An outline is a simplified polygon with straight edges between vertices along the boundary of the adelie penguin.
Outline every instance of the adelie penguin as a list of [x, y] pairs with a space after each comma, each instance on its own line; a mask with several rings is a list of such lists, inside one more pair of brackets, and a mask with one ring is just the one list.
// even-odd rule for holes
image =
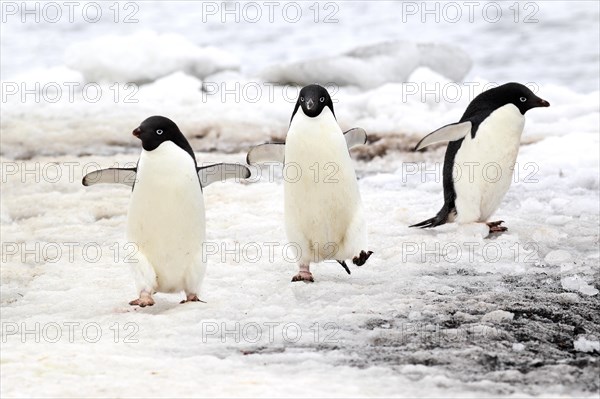
[[434, 227], [450, 222], [464, 223], [483, 222], [489, 226], [490, 233], [506, 231], [507, 227], [501, 226], [503, 221], [487, 222], [497, 209], [510, 186], [525, 121], [524, 114], [531, 109], [539, 107], [549, 107], [549, 103], [535, 95], [530, 89], [520, 83], [508, 83], [479, 94], [469, 105], [459, 122], [439, 128], [422, 139], [415, 148], [415, 152], [434, 143], [445, 141], [449, 142], [445, 155], [443, 173], [444, 205], [436, 216], [409, 227]]
[[192, 148], [176, 124], [169, 119], [161, 116], [153, 116], [143, 121], [133, 132], [134, 136], [141, 140], [142, 150], [136, 168], [99, 170], [86, 175], [81, 183], [86, 186], [101, 183], [121, 183], [133, 187], [127, 220], [127, 239], [138, 246], [131, 265], [139, 297], [128, 304], [142, 307], [154, 305], [152, 295], [156, 292], [176, 293], [184, 291], [186, 297], [181, 303], [199, 300], [198, 296], [205, 273], [206, 266], [202, 251], [205, 234], [205, 213], [202, 189], [214, 182], [231, 178], [242, 179], [250, 177], [250, 170], [244, 166], [235, 164], [220, 164], [198, 167]]
[[308, 85], [300, 91], [291, 119], [285, 143], [268, 143], [253, 147], [247, 155], [247, 163], [252, 165], [272, 161], [284, 163], [284, 205], [285, 227], [289, 242], [298, 249], [299, 271], [291, 281], [314, 282], [310, 267], [311, 262], [317, 263], [327, 260], [337, 260], [350, 275], [346, 260], [350, 259], [358, 266], [362, 266], [373, 252], [365, 251], [367, 243], [367, 234], [361, 199], [356, 176], [348, 148], [366, 143], [367, 136], [363, 129], [354, 129], [343, 133], [336, 120], [332, 101], [326, 89], [318, 85]]

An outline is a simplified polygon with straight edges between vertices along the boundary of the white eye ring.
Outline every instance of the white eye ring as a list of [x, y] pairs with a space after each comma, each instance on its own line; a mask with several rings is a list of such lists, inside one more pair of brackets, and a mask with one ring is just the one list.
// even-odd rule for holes
[[526, 102], [527, 100], [527, 98], [525, 97], [520, 97], [520, 101], [522, 102]]
[[159, 129], [157, 131], [156, 129], [156, 133], [159, 135], [162, 135], [163, 134], [163, 130]]
[[321, 97], [320, 100], [320, 102], [324, 102], [325, 101], [325, 97]]
[[304, 102], [304, 97], [300, 97], [300, 101], [303, 102]]

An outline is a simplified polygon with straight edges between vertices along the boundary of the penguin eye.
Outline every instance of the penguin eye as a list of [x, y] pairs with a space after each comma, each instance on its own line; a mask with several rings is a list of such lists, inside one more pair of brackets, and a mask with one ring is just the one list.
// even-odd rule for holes
[[300, 101], [303, 102], [304, 102], [304, 97], [300, 97]]
[[321, 103], [325, 102], [325, 97], [321, 97], [320, 100], [320, 102], [323, 102]]
[[163, 134], [163, 130], [159, 129], [157, 131], [156, 129], [156, 133], [159, 135], [162, 135]]
[[520, 97], [520, 101], [522, 102], [526, 102], [527, 100], [527, 98], [525, 97]]

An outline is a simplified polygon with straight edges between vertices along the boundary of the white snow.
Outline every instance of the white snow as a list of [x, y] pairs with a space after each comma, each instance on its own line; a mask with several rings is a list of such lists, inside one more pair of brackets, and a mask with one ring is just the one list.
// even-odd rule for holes
[[471, 61], [468, 55], [458, 47], [445, 44], [398, 41], [396, 42], [386, 42], [374, 45], [360, 47], [342, 54], [300, 61], [287, 64], [277, 64], [267, 67], [259, 74], [265, 81], [283, 84], [295, 83], [302, 86], [313, 83], [325, 85], [332, 82], [339, 86], [355, 85], [365, 89], [374, 89], [384, 84], [405, 82], [417, 67], [427, 67], [448, 78], [455, 81], [461, 81], [471, 68]]
[[194, 44], [181, 35], [168, 33], [160, 34], [150, 30], [142, 30], [127, 36], [115, 35], [102, 36], [91, 40], [71, 45], [67, 50], [65, 58], [68, 66], [81, 72], [88, 82], [124, 82], [143, 83], [155, 80], [177, 71], [182, 71], [201, 78], [223, 70], [235, 70], [240, 68], [239, 60], [233, 55], [215, 47], [200, 47]]
[[593, 351], [600, 353], [600, 341], [596, 340], [589, 340], [582, 336], [581, 336], [575, 341], [574, 342], [574, 347], [576, 351], [585, 352], [595, 352]]
[[599, 290], [593, 286], [589, 284], [583, 279], [577, 275], [573, 275], [575, 276], [566, 277], [561, 280], [562, 287], [566, 290], [573, 291], [578, 291], [585, 295], [592, 296], [598, 294]]
[[[0, 211], [1, 397], [110, 397], [174, 396], [181, 397], [548, 397], [597, 397], [597, 351], [598, 268], [600, 95], [598, 89], [598, 8], [585, 2], [538, 2], [537, 24], [514, 23], [507, 3], [500, 3], [507, 18], [494, 25], [477, 16], [475, 23], [422, 23], [417, 16], [401, 24], [403, 2], [339, 2], [338, 24], [316, 24], [308, 2], [300, 4], [306, 17], [297, 23], [222, 23], [219, 15], [203, 24], [199, 2], [140, 3], [139, 24], [21, 23], [19, 14], [2, 27], [2, 84], [23, 84], [30, 94], [3, 92], [0, 143]], [[125, 241], [126, 212], [131, 193], [130, 188], [106, 185], [84, 188], [79, 181], [87, 171], [110, 166], [133, 166], [139, 155], [139, 142], [130, 133], [145, 117], [159, 113], [175, 120], [193, 145], [199, 162], [243, 162], [250, 145], [284, 138], [299, 87], [273, 84], [270, 79], [312, 80], [323, 77], [339, 79], [340, 88], [331, 88], [337, 118], [343, 130], [360, 125], [374, 141], [352, 152], [368, 222], [371, 260], [348, 276], [336, 262], [313, 265], [314, 285], [290, 283], [297, 266], [285, 256], [281, 169], [264, 170], [249, 183], [214, 184], [205, 189], [209, 258], [202, 303], [179, 305], [182, 295], [158, 294], [152, 308], [134, 309], [126, 304], [136, 296], [127, 261], [130, 249]], [[509, 81], [532, 82], [552, 107], [528, 111], [513, 184], [493, 219], [504, 220], [509, 231], [490, 238], [484, 225], [445, 225], [429, 231], [407, 227], [436, 214], [443, 201], [441, 174], [444, 146], [417, 153], [409, 151], [421, 137], [440, 126], [457, 121], [472, 98], [489, 85]], [[96, 103], [84, 99], [83, 85], [91, 82], [103, 92]], [[54, 103], [42, 87], [49, 84], [63, 87], [62, 97]], [[77, 83], [70, 101], [66, 84]], [[262, 90], [256, 101], [251, 95], [257, 87]], [[111, 2], [101, 5], [109, 17]], [[270, 65], [266, 78], [256, 77]]]
[[484, 322], [496, 322], [494, 323], [509, 321], [513, 320], [514, 316], [514, 314], [513, 313], [502, 310], [495, 310], [484, 315], [481, 320]]

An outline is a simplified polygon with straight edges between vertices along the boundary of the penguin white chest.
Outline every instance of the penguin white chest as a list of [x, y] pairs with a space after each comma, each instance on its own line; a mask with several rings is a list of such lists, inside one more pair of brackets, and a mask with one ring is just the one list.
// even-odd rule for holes
[[309, 118], [299, 109], [290, 126], [285, 145], [284, 191], [286, 231], [290, 242], [297, 244], [300, 248], [305, 262], [312, 261], [317, 262], [327, 259], [346, 259], [354, 255], [367, 244], [360, 196], [356, 176], [343, 134], [329, 108], [325, 108], [318, 117]]
[[525, 120], [518, 108], [512, 104], [507, 104], [492, 112], [480, 125], [473, 139], [469, 133], [464, 139], [455, 157], [453, 177], [456, 194], [456, 199], [455, 203], [457, 212], [456, 221], [460, 223], [485, 222], [498, 208], [511, 183]]
[[152, 151], [143, 150], [138, 163], [137, 176], [129, 207], [127, 234], [129, 240], [137, 244], [138, 251], [146, 258], [156, 273], [157, 289], [164, 292], [182, 291], [186, 274], [195, 269], [202, 270], [201, 251], [205, 235], [205, 218], [202, 192], [193, 160], [190, 155], [171, 141], [166, 141]]

